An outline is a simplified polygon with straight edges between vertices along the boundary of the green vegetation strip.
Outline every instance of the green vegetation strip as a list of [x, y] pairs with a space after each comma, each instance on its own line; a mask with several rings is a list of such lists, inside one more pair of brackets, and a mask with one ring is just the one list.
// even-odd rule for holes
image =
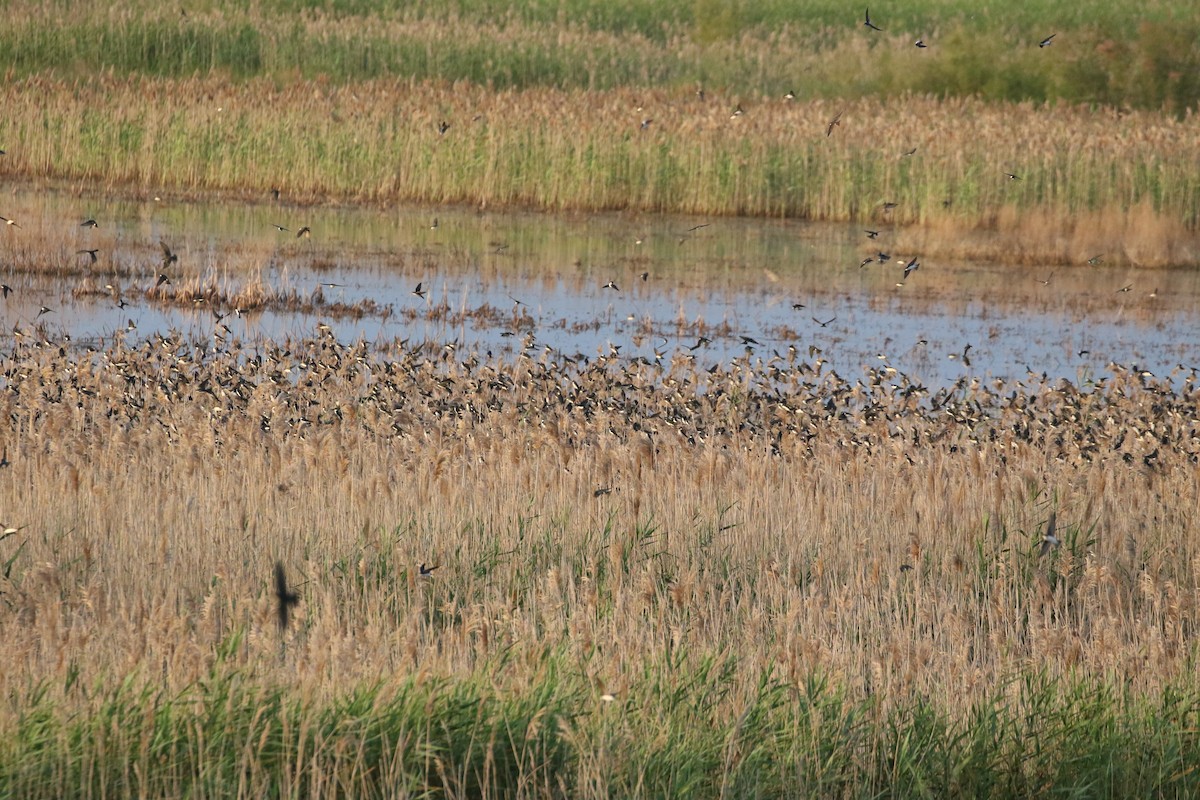
[[[1123, 696], [1102, 683], [1025, 674], [957, 722], [917, 696], [898, 702], [885, 714], [871, 699], [851, 701], [833, 683], [815, 676], [799, 687], [763, 675], [745, 697], [736, 697], [733, 658], [693, 660], [677, 652], [653, 667], [622, 697], [600, 696], [559, 657], [546, 653], [532, 683], [504, 690], [486, 679], [452, 680], [412, 677], [353, 688], [329, 699], [316, 697], [217, 660], [208, 677], [174, 695], [131, 679], [81, 702], [79, 686], [67, 687], [67, 699], [51, 700], [52, 688], [42, 683], [17, 702], [18, 718], [7, 724], [0, 750], [0, 795], [25, 797], [130, 796], [400, 796], [740, 797], [813, 796], [998, 797], [1082, 793], [1092, 796], [1188, 796], [1200, 791], [1200, 695], [1168, 689], [1152, 700]], [[242, 646], [235, 636], [226, 653]]]

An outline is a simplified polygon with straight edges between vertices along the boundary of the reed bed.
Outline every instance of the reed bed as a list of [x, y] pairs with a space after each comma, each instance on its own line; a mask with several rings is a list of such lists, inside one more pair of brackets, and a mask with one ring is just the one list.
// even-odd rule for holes
[[[102, 78], [80, 83], [39, 78], [9, 83], [0, 96], [9, 112], [0, 123], [0, 137], [8, 147], [0, 167], [9, 178], [53, 178], [120, 191], [181, 196], [220, 192], [267, 199], [274, 188], [284, 202], [461, 203], [484, 207], [522, 205], [546, 209], [622, 209], [860, 221], [869, 225], [918, 223], [925, 245], [955, 256], [988, 256], [987, 250], [962, 252], [970, 231], [1001, 231], [1020, 261], [1052, 261], [1086, 240], [1104, 241], [1098, 251], [1123, 252], [1132, 264], [1192, 263], [1200, 190], [1192, 164], [1200, 139], [1196, 122], [1147, 113], [910, 97], [888, 100], [794, 102], [663, 91], [581, 92], [542, 90], [496, 92], [472, 86], [373, 81], [346, 88], [327, 84]], [[840, 124], [827, 136], [828, 123], [840, 113]]]
[[[120, 337], [90, 349], [18, 332], [4, 349], [0, 567], [1, 792], [31, 796], [123, 794], [546, 796], [945, 793], [1028, 795], [1068, 786], [1119, 794], [1195, 792], [1196, 652], [1200, 558], [1196, 525], [1200, 452], [1194, 370], [1159, 378], [1115, 365], [1097, 381], [988, 385], [969, 378], [935, 393], [882, 366], [849, 378], [818, 358], [749, 356], [705, 370], [683, 351], [662, 362], [567, 356], [533, 346], [505, 359], [443, 345], [341, 343], [329, 334], [251, 346], [226, 338]], [[279, 626], [271, 567], [279, 559], [301, 599], [286, 630]], [[1052, 516], [1057, 546], [1042, 543]]]

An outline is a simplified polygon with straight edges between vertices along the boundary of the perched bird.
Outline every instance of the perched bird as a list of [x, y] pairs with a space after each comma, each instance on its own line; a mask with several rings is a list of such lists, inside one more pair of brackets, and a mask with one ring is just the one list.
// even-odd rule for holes
[[420, 281], [412, 292], [413, 295], [423, 299], [425, 299], [427, 292], [422, 290], [423, 283]]
[[275, 568], [275, 592], [277, 600], [277, 610], [280, 629], [284, 630], [288, 627], [291, 608], [299, 603], [299, 594], [288, 590], [284, 567], [282, 561], [277, 561]]
[[829, 137], [832, 133], [835, 127], [840, 125], [840, 120], [842, 116], [843, 112], [839, 111], [832, 120], [828, 123], [826, 136]]
[[434, 217], [432, 221], [430, 228], [432, 230], [438, 230], [439, 224], [438, 218]]
[[1051, 46], [1053, 40], [1057, 34], [1052, 34], [1039, 42], [1039, 48], [1043, 48]]
[[90, 228], [94, 229], [99, 227], [97, 221], [94, 219], [88, 219], [80, 224], [80, 227]]
[[867, 8], [865, 13], [865, 17], [864, 26], [876, 31], [882, 31], [882, 29], [874, 24], [871, 20], [869, 13], [869, 8]]
[[1048, 519], [1046, 529], [1041, 539], [1041, 543], [1039, 556], [1045, 556], [1053, 549], [1058, 547], [1062, 542], [1055, 536], [1056, 524], [1056, 510], [1052, 510]]
[[96, 263], [98, 259], [97, 255], [99, 251], [98, 249], [84, 249], [76, 251], [76, 254], [86, 254], [91, 258], [89, 263], [94, 264]]

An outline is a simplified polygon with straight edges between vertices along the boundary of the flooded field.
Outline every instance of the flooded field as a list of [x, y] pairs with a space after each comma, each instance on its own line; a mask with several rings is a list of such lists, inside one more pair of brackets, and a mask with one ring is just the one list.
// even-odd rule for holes
[[[0, 242], [4, 281], [12, 290], [4, 301], [5, 324], [88, 342], [178, 330], [195, 339], [223, 333], [246, 341], [307, 335], [327, 323], [341, 340], [426, 342], [496, 353], [550, 348], [567, 355], [609, 354], [654, 360], [692, 354], [702, 366], [740, 356], [821, 358], [845, 376], [883, 364], [935, 387], [966, 375], [1021, 380], [1030, 372], [1079, 381], [1115, 362], [1161, 374], [1200, 363], [1200, 341], [1193, 333], [1200, 296], [1200, 277], [1191, 272], [1138, 270], [1120, 266], [1120, 254], [1082, 253], [1078, 264], [1038, 269], [1000, 264], [946, 263], [893, 247], [896, 234], [884, 221], [873, 238], [864, 229], [781, 221], [611, 215], [555, 215], [416, 208], [373, 210], [123, 201], [31, 189], [5, 198], [5, 214], [21, 225], [7, 227]], [[238, 311], [237, 297], [248, 287], [275, 298]], [[216, 288], [229, 304], [201, 297], [198, 287]], [[920, 266], [905, 278], [905, 265], [915, 258]], [[162, 243], [178, 260], [164, 260]]]

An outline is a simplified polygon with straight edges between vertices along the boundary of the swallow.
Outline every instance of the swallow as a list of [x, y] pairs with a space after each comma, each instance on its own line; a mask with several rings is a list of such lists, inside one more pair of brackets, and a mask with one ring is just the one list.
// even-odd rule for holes
[[882, 29], [874, 24], [871, 20], [869, 14], [869, 8], [867, 8], [865, 13], [865, 17], [864, 26], [876, 31], [882, 31]]
[[420, 298], [425, 299], [427, 294], [427, 292], [422, 289], [423, 282], [419, 282], [411, 294]]
[[1046, 556], [1053, 549], [1059, 546], [1062, 542], [1055, 536], [1056, 526], [1056, 510], [1052, 510], [1048, 519], [1045, 532], [1041, 539], [1041, 544], [1039, 553], [1039, 557]]
[[613, 280], [609, 280], [607, 283], [602, 286], [602, 289], [611, 289], [620, 292], [618, 287]]
[[909, 150], [902, 153], [900, 157], [910, 157], [914, 155], [917, 151], [918, 147], [914, 147]]
[[794, 310], [801, 310], [807, 307], [803, 304], [798, 302], [792, 304], [791, 307]]
[[920, 267], [920, 263], [915, 255], [904, 267], [904, 271], [902, 280], [906, 280], [909, 275]]
[[793, 90], [789, 90], [784, 96], [785, 100], [791, 101], [795, 100], [796, 96], [795, 92]]
[[653, 122], [653, 118], [644, 118], [640, 124], [640, 130], [648, 130]]
[[91, 258], [89, 263], [94, 264], [97, 262], [98, 249], [84, 249], [76, 251], [76, 254], [86, 254]]
[[278, 605], [277, 610], [280, 629], [285, 631], [288, 626], [291, 608], [299, 603], [299, 594], [288, 590], [284, 567], [282, 561], [277, 561], [275, 567], [275, 593]]
[[920, 49], [925, 49], [927, 46], [922, 39], [917, 39], [914, 46]]
[[711, 344], [711, 340], [704, 336], [700, 336], [696, 344], [688, 349], [693, 352], [706, 345]]
[[760, 346], [762, 344], [750, 336], [741, 335], [740, 337], [742, 344], [749, 346], [753, 345]]
[[53, 313], [51, 309], [43, 305], [40, 308], [38, 313], [35, 318], [41, 318], [39, 317], [48, 313]]
[[879, 230], [864, 230], [869, 239], [876, 239], [879, 234]]
[[739, 103], [731, 114], [730, 118], [734, 119], [743, 115], [744, 113]]
[[1015, 174], [1006, 172], [1005, 175], [1010, 181], [1018, 181], [1022, 179], [1019, 176]]
[[11, 219], [0, 216], [0, 222], [6, 223], [4, 225], [11, 226], [16, 228], [20, 228], [21, 226]]
[[889, 211], [893, 210], [898, 207], [899, 203], [890, 201], [885, 201], [882, 205], [883, 211]]
[[450, 124], [444, 120], [439, 122], [437, 128], [440, 136], [444, 136], [449, 129], [450, 128]]
[[831, 121], [827, 125], [827, 130], [826, 134], [827, 138], [831, 135], [835, 127], [839, 126], [843, 112], [839, 111]]
[[278, 224], [272, 223], [271, 225], [280, 232], [290, 232], [290, 229], [284, 226]]
[[712, 223], [703, 223], [694, 226], [688, 229], [687, 229], [686, 233], [694, 232], [703, 228], [709, 227]]
[[890, 259], [890, 254], [880, 251], [877, 253], [876, 260], [881, 264], [886, 264]]
[[82, 227], [94, 229], [99, 227], [97, 221], [94, 219], [87, 219], [79, 225]]
[[861, 269], [875, 261], [875, 257], [867, 257], [860, 262], [859, 268]]
[[428, 566], [423, 561], [419, 566], [419, 575], [423, 577], [428, 577], [437, 569], [439, 565]]
[[649, 273], [648, 271], [644, 271], [640, 276], [642, 281], [644, 282], [648, 281]]
[[593, 493], [593, 497], [596, 498], [609, 494], [613, 491], [613, 487], [601, 487], [596, 489]]
[[1103, 264], [1103, 255], [1099, 254], [1087, 259], [1086, 263], [1091, 266], [1098, 266]]
[[837, 319], [836, 315], [825, 321], [818, 320], [814, 315], [811, 320], [822, 328], [824, 328]]
[[11, 294], [13, 290], [9, 285], [5, 284], [0, 284], [0, 294], [2, 294], [5, 300]]
[[163, 260], [162, 262], [164, 267], [169, 264], [178, 262], [178, 257], [169, 247], [165, 242], [160, 240], [160, 245], [163, 252]]
[[157, 288], [164, 284], [171, 284], [169, 277], [164, 273], [160, 273], [157, 278], [155, 288]]
[[1039, 42], [1039, 48], [1044, 48], [1048, 47], [1052, 45], [1053, 41], [1057, 34], [1052, 34]]
[[311, 238], [311, 230], [308, 226], [304, 226], [297, 231], [296, 238]]
[[430, 228], [432, 230], [439, 230], [439, 220], [435, 217], [432, 221]]
[[1049, 285], [1054, 274], [1052, 271], [1045, 279], [1036, 279], [1038, 283], [1042, 284], [1044, 287]]
[[965, 346], [963, 351], [961, 355], [961, 359], [966, 367], [970, 367], [971, 363], [968, 354], [970, 349], [972, 349], [972, 344], [971, 346], [968, 342]]

